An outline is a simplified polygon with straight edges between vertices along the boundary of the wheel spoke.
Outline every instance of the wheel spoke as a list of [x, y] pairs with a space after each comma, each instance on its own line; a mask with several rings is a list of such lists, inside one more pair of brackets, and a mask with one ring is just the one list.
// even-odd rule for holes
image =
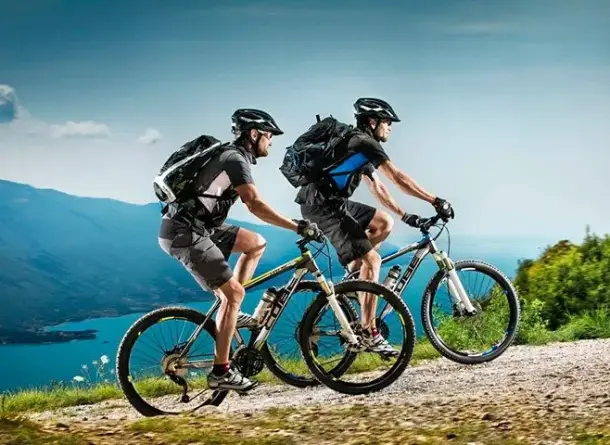
[[[509, 280], [492, 266], [473, 261], [456, 262], [456, 269], [477, 313], [473, 315], [455, 312], [455, 307], [451, 301], [446, 282], [440, 282], [440, 276], [431, 282], [430, 287], [426, 290], [423, 305], [435, 310], [424, 311], [424, 327], [432, 343], [441, 354], [457, 362], [474, 364], [495, 359], [504, 352], [514, 339], [519, 320], [519, 303], [513, 287]], [[448, 305], [442, 302], [446, 294]]]

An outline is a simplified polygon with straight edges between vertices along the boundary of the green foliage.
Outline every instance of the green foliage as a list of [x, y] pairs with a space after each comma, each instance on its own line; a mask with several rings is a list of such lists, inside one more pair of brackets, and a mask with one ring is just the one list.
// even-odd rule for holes
[[551, 339], [551, 334], [548, 330], [548, 322], [544, 319], [543, 314], [544, 303], [538, 299], [528, 301], [524, 301], [522, 307], [522, 312], [519, 332], [515, 341], [515, 344], [533, 344], [538, 345], [548, 343]]
[[547, 247], [540, 257], [534, 261], [529, 259], [520, 262], [514, 282], [528, 306], [534, 305], [537, 316], [548, 322], [548, 329], [555, 330], [565, 325], [576, 316], [610, 306], [610, 236], [601, 237], [590, 233], [588, 228], [582, 245], [577, 245], [565, 240], [560, 241], [554, 245]]
[[481, 311], [476, 317], [455, 317], [439, 307], [433, 308], [433, 318], [437, 324], [436, 330], [445, 344], [451, 348], [458, 350], [483, 353], [492, 350], [493, 346], [498, 344], [503, 340], [510, 312], [510, 307], [506, 295], [499, 286], [493, 286], [486, 294], [472, 301], [475, 307]]
[[573, 340], [604, 338], [610, 338], [610, 309], [606, 308], [600, 308], [576, 316], [572, 316], [567, 324], [563, 326], [558, 332], [559, 337], [568, 341]]
[[104, 384], [100, 384], [94, 387], [82, 388], [57, 386], [53, 388], [18, 391], [5, 394], [2, 397], [2, 404], [0, 413], [15, 413], [27, 411], [42, 411], [71, 406], [94, 404], [105, 400], [122, 398], [122, 394], [116, 385]]

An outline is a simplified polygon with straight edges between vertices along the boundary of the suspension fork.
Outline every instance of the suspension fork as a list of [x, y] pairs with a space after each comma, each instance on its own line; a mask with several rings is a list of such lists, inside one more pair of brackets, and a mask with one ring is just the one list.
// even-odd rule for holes
[[434, 241], [435, 240], [430, 240], [430, 252], [435, 260], [440, 269], [447, 272], [447, 282], [450, 293], [455, 302], [461, 302], [465, 310], [470, 314], [475, 314], [476, 310], [471, 303], [469, 298], [457, 274], [454, 263], [447, 255], [444, 251], [438, 249]]
[[347, 338], [347, 342], [358, 346], [359, 341], [341, 307], [338, 302], [337, 296], [336, 296], [333, 283], [326, 279], [326, 277], [322, 274], [315, 261], [311, 256], [306, 266], [308, 270], [319, 284], [324, 292], [329, 303], [342, 328], [343, 333]]

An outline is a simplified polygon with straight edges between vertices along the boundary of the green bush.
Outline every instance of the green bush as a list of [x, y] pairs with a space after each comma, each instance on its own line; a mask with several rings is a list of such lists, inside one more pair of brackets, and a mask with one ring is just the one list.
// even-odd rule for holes
[[[600, 309], [603, 315], [604, 308], [610, 306], [610, 236], [600, 237], [590, 233], [588, 229], [582, 245], [576, 245], [567, 240], [563, 240], [547, 248], [536, 261], [529, 259], [520, 262], [514, 282], [518, 287], [526, 308], [525, 315], [528, 316], [527, 309], [532, 309], [547, 322], [547, 327], [554, 331], [574, 320], [574, 317]], [[543, 302], [542, 308], [536, 301]]]

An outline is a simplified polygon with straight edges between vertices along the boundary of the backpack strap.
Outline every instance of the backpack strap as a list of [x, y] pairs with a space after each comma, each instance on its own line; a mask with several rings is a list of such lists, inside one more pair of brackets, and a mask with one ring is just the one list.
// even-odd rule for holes
[[[177, 213], [184, 218], [190, 218], [195, 221], [197, 218], [196, 216], [204, 207], [198, 199], [200, 197], [216, 199], [217, 200], [221, 196], [212, 194], [195, 192], [193, 196], [190, 197], [183, 202], [177, 204]], [[214, 156], [221, 154], [220, 151], [225, 152], [228, 150], [232, 150], [243, 155], [243, 149], [231, 142], [225, 142], [217, 147]]]

